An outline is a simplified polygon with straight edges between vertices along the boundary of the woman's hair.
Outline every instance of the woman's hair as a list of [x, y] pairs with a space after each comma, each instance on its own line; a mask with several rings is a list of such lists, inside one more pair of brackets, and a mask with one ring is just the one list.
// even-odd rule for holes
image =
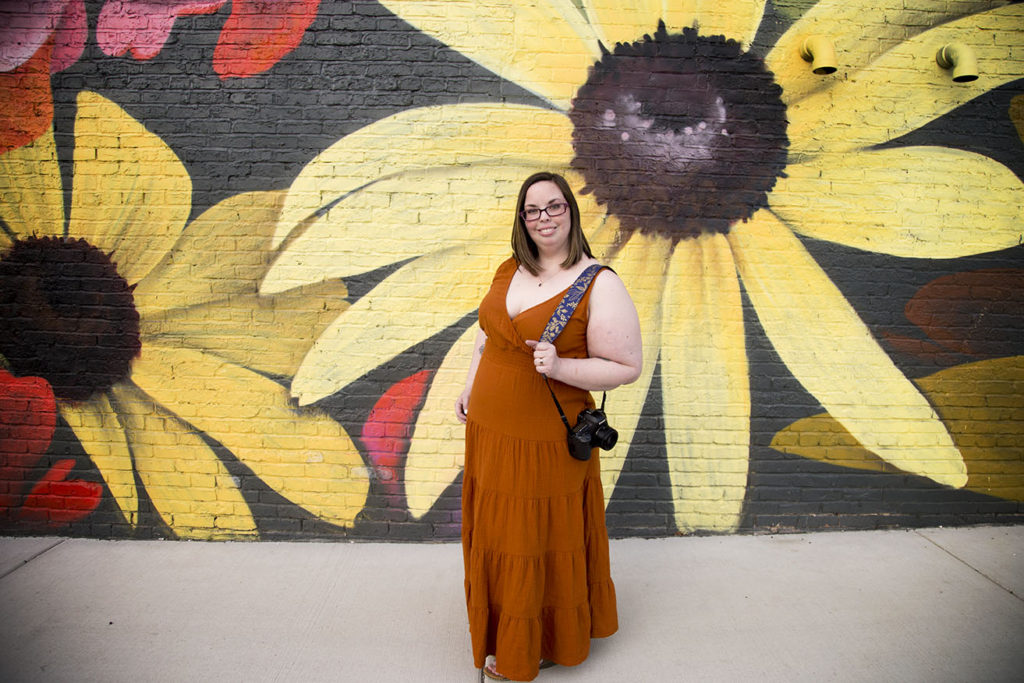
[[537, 246], [529, 234], [521, 214], [524, 208], [526, 195], [529, 188], [537, 182], [548, 181], [555, 183], [561, 191], [569, 207], [570, 217], [569, 248], [567, 259], [560, 265], [564, 268], [570, 267], [580, 261], [584, 256], [593, 257], [591, 249], [582, 229], [579, 208], [574, 195], [567, 181], [559, 174], [548, 172], [539, 172], [528, 177], [522, 184], [516, 206], [511, 242], [514, 256], [518, 263], [535, 276], [539, 272], [538, 251]]

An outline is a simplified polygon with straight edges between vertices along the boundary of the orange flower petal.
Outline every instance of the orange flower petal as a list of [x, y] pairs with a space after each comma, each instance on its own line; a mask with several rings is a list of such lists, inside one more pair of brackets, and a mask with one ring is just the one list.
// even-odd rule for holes
[[52, 35], [30, 59], [12, 71], [0, 74], [0, 154], [24, 146], [42, 135], [50, 127], [53, 117], [53, 107], [50, 77], [50, 64], [54, 41]]

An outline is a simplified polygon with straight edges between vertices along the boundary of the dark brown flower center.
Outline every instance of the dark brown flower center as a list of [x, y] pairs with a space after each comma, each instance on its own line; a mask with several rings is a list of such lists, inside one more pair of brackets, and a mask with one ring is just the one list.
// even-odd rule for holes
[[571, 112], [575, 157], [572, 164], [586, 179], [585, 193], [590, 192], [618, 218], [626, 234], [638, 231], [669, 235], [678, 240], [709, 231], [726, 232], [735, 221], [744, 220], [766, 205], [766, 197], [785, 167], [788, 147], [786, 112], [780, 89], [760, 58], [742, 49], [739, 43], [720, 36], [700, 36], [694, 28], [670, 36], [662, 23], [656, 33], [632, 44], [620, 44], [592, 67], [588, 81], [575, 96]]
[[115, 265], [106, 254], [83, 240], [32, 237], [17, 241], [0, 260], [0, 350], [17, 376], [39, 376], [49, 381], [57, 397], [71, 401], [81, 401], [109, 388], [129, 375], [131, 361], [140, 353], [139, 317], [130, 286], [118, 273]]

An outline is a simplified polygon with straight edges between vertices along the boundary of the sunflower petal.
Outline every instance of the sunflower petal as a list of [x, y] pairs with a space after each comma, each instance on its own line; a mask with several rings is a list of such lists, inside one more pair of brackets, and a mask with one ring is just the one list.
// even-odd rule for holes
[[[385, 179], [348, 197], [314, 225], [291, 242], [273, 265], [261, 285], [261, 292], [267, 294], [310, 283], [354, 275], [397, 263], [457, 244], [463, 244], [468, 250], [474, 244], [495, 238], [496, 226], [510, 226], [520, 181], [537, 169], [503, 164], [499, 166], [482, 165], [442, 167], [431, 171], [409, 172]], [[580, 195], [578, 199], [582, 225], [599, 227], [588, 231], [588, 239], [595, 253], [609, 251], [618, 240], [618, 221], [612, 221], [591, 195]], [[585, 183], [582, 177], [566, 168], [548, 167], [562, 173], [572, 185], [580, 187]]]
[[739, 524], [745, 495], [749, 457], [750, 409], [749, 381], [740, 290], [731, 253], [724, 237], [714, 233], [678, 243], [668, 268], [663, 314], [661, 369], [668, 464], [675, 507], [675, 518], [678, 531], [710, 530], [720, 532], [734, 531]]
[[175, 251], [188, 254], [190, 258], [168, 255], [134, 289], [135, 304], [143, 318], [156, 316], [158, 312], [220, 300], [239, 295], [253, 295], [271, 260], [270, 242], [285, 195], [284, 191], [243, 193], [224, 200], [204, 212], [187, 226], [175, 246]]
[[577, 88], [587, 80], [587, 68], [600, 56], [597, 40], [572, 0], [546, 0], [539, 2], [480, 3], [475, 0], [382, 0], [383, 5], [404, 20], [495, 73], [547, 99], [566, 112]]
[[[1024, 428], [1024, 356], [988, 360], [950, 368], [914, 381], [935, 406], [964, 457], [968, 473], [967, 490], [1024, 503], [1024, 464], [1018, 444]], [[859, 444], [838, 422], [826, 413], [798, 420], [776, 433], [771, 444], [772, 448], [833, 465], [871, 471], [891, 472], [895, 469]], [[983, 396], [985, 408], [977, 400]]]
[[341, 281], [328, 281], [263, 297], [256, 295], [236, 296], [206, 304], [152, 314], [141, 319], [141, 331], [144, 342], [167, 348], [196, 348], [206, 351], [240, 366], [250, 368], [270, 376], [292, 377], [315, 341], [349, 305], [347, 287]]
[[[487, 104], [431, 106], [398, 113], [347, 135], [311, 161], [300, 173], [289, 189], [272, 246], [276, 248], [293, 232], [317, 228], [343, 245], [368, 240], [375, 241], [389, 234], [368, 221], [368, 212], [379, 213], [390, 206], [391, 194], [378, 191], [361, 198], [377, 182], [412, 171], [426, 173], [456, 166], [507, 163], [511, 166], [531, 168], [567, 166], [573, 155], [571, 144], [572, 129], [568, 118], [559, 113], [523, 105]], [[413, 234], [429, 242], [444, 240], [451, 221], [420, 227], [414, 221], [420, 217], [411, 211], [401, 219], [405, 240], [414, 243]], [[356, 273], [379, 268], [400, 259], [359, 257], [347, 270]], [[356, 198], [360, 212], [335, 210]], [[450, 189], [439, 180], [446, 195], [456, 195], [458, 188]], [[391, 252], [374, 248], [368, 254]], [[427, 194], [419, 186], [416, 194]], [[439, 207], [427, 213], [440, 213]], [[319, 228], [319, 221], [329, 224]], [[465, 225], [457, 228], [464, 234]]]
[[190, 213], [192, 184], [185, 167], [169, 147], [113, 102], [93, 92], [84, 91], [79, 94], [75, 131], [74, 172], [70, 233], [111, 254], [120, 274], [131, 284], [138, 282], [164, 257], [178, 238]]
[[1024, 95], [1016, 95], [1011, 101], [1009, 112], [1010, 118], [1016, 129], [1019, 138], [1024, 142]]
[[[1004, 84], [1020, 79], [1024, 71], [1024, 32], [1018, 29], [1024, 22], [1024, 4], [1015, 4], [953, 21], [918, 35], [896, 46], [848, 79], [838, 83], [828, 90], [813, 94], [788, 107], [790, 150], [798, 160], [812, 154], [841, 152], [883, 143], [915, 130], [961, 105]], [[954, 83], [949, 72], [936, 64], [936, 49], [951, 42], [966, 42], [976, 53], [979, 65], [979, 79], [966, 83]], [[849, 131], [837, 136], [836, 131]]]
[[13, 234], [7, 234], [0, 229], [0, 249], [9, 246], [14, 239], [32, 236], [64, 236], [64, 208], [62, 184], [52, 128], [29, 144], [16, 148], [0, 156], [0, 217], [7, 225]]
[[330, 395], [371, 370], [454, 323], [476, 308], [490, 283], [490, 275], [506, 255], [507, 246], [492, 239], [482, 239], [477, 254], [454, 249], [433, 253], [407, 264], [381, 282], [368, 294], [361, 298], [322, 335], [307, 355], [292, 382], [292, 395], [299, 399], [300, 405], [306, 405]]
[[581, 5], [604, 45], [610, 50], [618, 43], [629, 43], [637, 41], [645, 35], [653, 34], [660, 22], [664, 22], [668, 31], [674, 33], [696, 25], [702, 35], [722, 35], [748, 46], [762, 20], [765, 0], [737, 0], [726, 5], [718, 0], [684, 0], [675, 2], [663, 0], [638, 0], [627, 5], [619, 0], [581, 0]]
[[365, 502], [369, 486], [369, 474], [358, 452], [342, 426], [317, 410], [299, 410], [294, 407], [284, 386], [200, 351], [146, 346], [133, 368], [133, 379], [150, 395], [188, 422], [227, 448], [258, 477], [282, 496], [327, 522], [345, 527], [351, 526]]
[[[593, 193], [583, 194], [577, 190], [575, 194], [580, 212], [581, 224], [593, 254], [599, 261], [606, 261], [614, 257], [615, 253], [621, 248], [622, 236], [620, 223], [618, 218], [608, 213], [606, 209], [598, 203]], [[585, 176], [573, 170], [555, 168], [551, 170], [562, 173], [571, 188], [583, 188], [586, 184]], [[513, 200], [505, 205], [506, 217], [505, 223], [511, 227], [511, 213], [515, 204]], [[520, 184], [525, 177], [516, 180], [516, 194]]]
[[640, 319], [644, 362], [640, 377], [633, 383], [616, 388], [614, 394], [615, 426], [619, 433], [618, 445], [610, 451], [601, 455], [602, 479], [606, 505], [610, 500], [630, 447], [649, 392], [661, 342], [661, 312], [666, 264], [672, 249], [671, 241], [661, 237], [638, 234], [633, 236], [609, 264], [622, 279], [634, 302]]
[[168, 526], [181, 538], [205, 540], [254, 537], [257, 533], [255, 522], [241, 493], [222, 462], [198, 434], [155, 403], [134, 385], [122, 384], [112, 388], [113, 403], [124, 425], [136, 470], [154, 507]]
[[739, 42], [746, 48], [750, 45], [762, 21], [766, 0], [732, 0], [728, 3], [724, 3], [719, 0], [698, 0], [697, 24], [701, 35], [721, 35]]
[[671, 33], [693, 25], [695, 19], [698, 0], [686, 0], [668, 3], [658, 0], [636, 0], [630, 3], [624, 3], [619, 0], [581, 0], [580, 4], [603, 45], [611, 51], [617, 43], [632, 43], [647, 35], [653, 34], [662, 20]]
[[[814, 92], [835, 86], [848, 69], [858, 69], [873, 62], [878, 57], [910, 37], [932, 27], [1004, 4], [1001, 0], [959, 0], [953, 3], [946, 0], [919, 0], [909, 3], [904, 0], [821, 0], [800, 17], [777, 41], [765, 61], [783, 90], [783, 100], [788, 104], [795, 103]], [[836, 53], [840, 61], [838, 75], [826, 78], [813, 73], [800, 54], [803, 41], [811, 35], [822, 35], [833, 41]]]
[[962, 487], [967, 479], [963, 458], [931, 405], [885, 354], [852, 307], [793, 234], [767, 211], [760, 211], [747, 223], [734, 226], [729, 238], [743, 282], [767, 336], [793, 375], [859, 442], [892, 465], [952, 487]]
[[478, 242], [497, 225], [507, 232], [515, 204], [518, 180], [534, 169], [503, 164], [498, 166], [482, 165], [465, 166], [451, 165], [424, 171], [409, 171], [379, 181], [349, 196], [290, 243], [273, 265], [260, 287], [264, 294], [331, 278], [346, 277], [396, 263], [457, 244]]
[[[598, 261], [607, 261], [613, 258], [621, 247], [622, 237], [619, 219], [613, 215], [605, 213], [592, 199], [593, 195], [577, 195], [584, 230], [593, 255]], [[588, 203], [592, 203], [598, 209], [596, 217], [592, 220], [588, 219]], [[568, 180], [572, 183], [571, 174], [566, 174]], [[593, 230], [588, 230], [586, 226], [595, 226]]]
[[61, 403], [60, 412], [102, 476], [115, 502], [128, 524], [134, 527], [138, 522], [139, 503], [132, 457], [124, 430], [106, 394], [101, 394], [86, 402], [78, 403]]
[[465, 429], [456, 420], [454, 413], [455, 401], [464, 389], [479, 324], [474, 323], [460, 337], [450, 349], [433, 379], [424, 404], [418, 415], [405, 464], [405, 488], [408, 507], [413, 517], [418, 519], [429, 511], [462, 470], [464, 465]]
[[785, 178], [779, 178], [769, 200], [772, 210], [800, 234], [866, 250], [903, 257], [930, 258], [953, 258], [1008, 248], [1020, 243], [1022, 231], [1020, 207], [1024, 206], [1024, 185], [1012, 171], [987, 156], [944, 147], [906, 147], [890, 149], [859, 151], [787, 167]]

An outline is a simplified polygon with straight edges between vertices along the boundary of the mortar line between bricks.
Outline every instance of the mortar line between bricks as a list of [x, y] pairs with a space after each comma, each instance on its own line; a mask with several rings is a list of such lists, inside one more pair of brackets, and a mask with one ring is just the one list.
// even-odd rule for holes
[[20, 564], [8, 570], [1, 575], [0, 576], [0, 581], [22, 568], [26, 566], [33, 561], [54, 548], [64, 543], [68, 539], [61, 539], [49, 546], [41, 550], [25, 560]]
[[970, 569], [1009, 594], [1018, 600], [1024, 603], [1024, 596], [1017, 595], [1013, 590], [1003, 585], [993, 578], [989, 576], [958, 556], [932, 539], [923, 534], [919, 531], [915, 530], [915, 534], [924, 539]]

